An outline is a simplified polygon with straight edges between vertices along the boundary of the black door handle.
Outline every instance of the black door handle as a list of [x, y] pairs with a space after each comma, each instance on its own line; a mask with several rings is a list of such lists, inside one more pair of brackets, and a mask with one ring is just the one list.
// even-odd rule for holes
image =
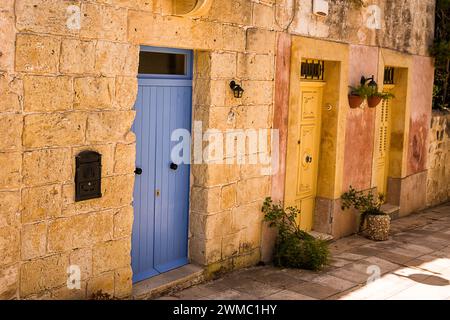
[[175, 170], [179, 169], [178, 168], [178, 165], [172, 162], [170, 165], [170, 169]]
[[141, 168], [136, 168], [134, 172], [136, 175], [141, 175], [143, 171]]

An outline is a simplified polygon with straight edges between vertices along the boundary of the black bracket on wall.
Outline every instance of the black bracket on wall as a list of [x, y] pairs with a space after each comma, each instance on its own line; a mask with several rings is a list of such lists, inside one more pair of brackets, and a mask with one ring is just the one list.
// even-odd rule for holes
[[101, 154], [94, 151], [83, 151], [76, 156], [75, 190], [75, 201], [81, 201], [90, 199], [99, 198], [102, 196], [101, 191]]

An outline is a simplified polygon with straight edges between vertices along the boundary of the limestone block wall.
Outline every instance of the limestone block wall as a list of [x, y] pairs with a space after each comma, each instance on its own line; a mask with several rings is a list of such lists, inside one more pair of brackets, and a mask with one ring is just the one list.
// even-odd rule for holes
[[446, 202], [450, 200], [450, 118], [450, 114], [447, 112], [434, 111], [431, 120], [431, 127], [429, 133], [428, 171], [427, 180], [427, 206], [433, 206]]
[[[133, 107], [137, 85], [138, 46], [127, 43], [127, 9], [78, 1], [17, 1], [7, 0], [0, 3], [1, 44], [0, 63], [0, 132], [1, 138], [0, 149], [0, 299], [21, 298], [84, 298], [99, 290], [118, 297], [128, 296], [131, 289], [130, 240], [133, 211], [131, 206], [134, 177], [133, 173], [135, 148], [134, 137], [130, 130], [134, 117]], [[81, 151], [88, 149], [102, 153], [102, 199], [74, 203], [74, 184], [75, 156]], [[79, 265], [81, 273], [81, 290], [69, 290], [67, 268], [71, 265]], [[83, 21], [76, 20], [82, 12]]]

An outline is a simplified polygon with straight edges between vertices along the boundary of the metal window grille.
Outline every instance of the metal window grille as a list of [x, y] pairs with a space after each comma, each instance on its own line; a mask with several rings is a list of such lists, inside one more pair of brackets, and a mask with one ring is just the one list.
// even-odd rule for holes
[[393, 67], [385, 67], [384, 74], [384, 84], [394, 84], [394, 74], [395, 68]]
[[323, 60], [307, 59], [303, 59], [301, 65], [301, 79], [323, 81], [324, 79], [325, 63]]

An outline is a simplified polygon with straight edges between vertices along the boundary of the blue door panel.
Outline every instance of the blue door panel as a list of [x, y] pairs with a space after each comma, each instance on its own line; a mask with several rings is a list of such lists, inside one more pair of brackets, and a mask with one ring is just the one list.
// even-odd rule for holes
[[192, 81], [188, 79], [158, 79], [153, 77], [139, 79], [139, 88], [135, 105], [136, 113], [136, 119], [132, 129], [136, 135], [136, 166], [143, 169], [142, 175], [136, 175], [133, 204], [135, 213], [132, 240], [132, 257], [133, 281], [137, 282], [188, 263], [187, 252], [189, 200], [189, 185], [190, 169], [188, 164], [179, 164], [177, 171], [170, 169], [172, 148], [179, 141], [171, 142], [171, 134], [176, 129], [185, 129], [190, 131], [191, 117]]

